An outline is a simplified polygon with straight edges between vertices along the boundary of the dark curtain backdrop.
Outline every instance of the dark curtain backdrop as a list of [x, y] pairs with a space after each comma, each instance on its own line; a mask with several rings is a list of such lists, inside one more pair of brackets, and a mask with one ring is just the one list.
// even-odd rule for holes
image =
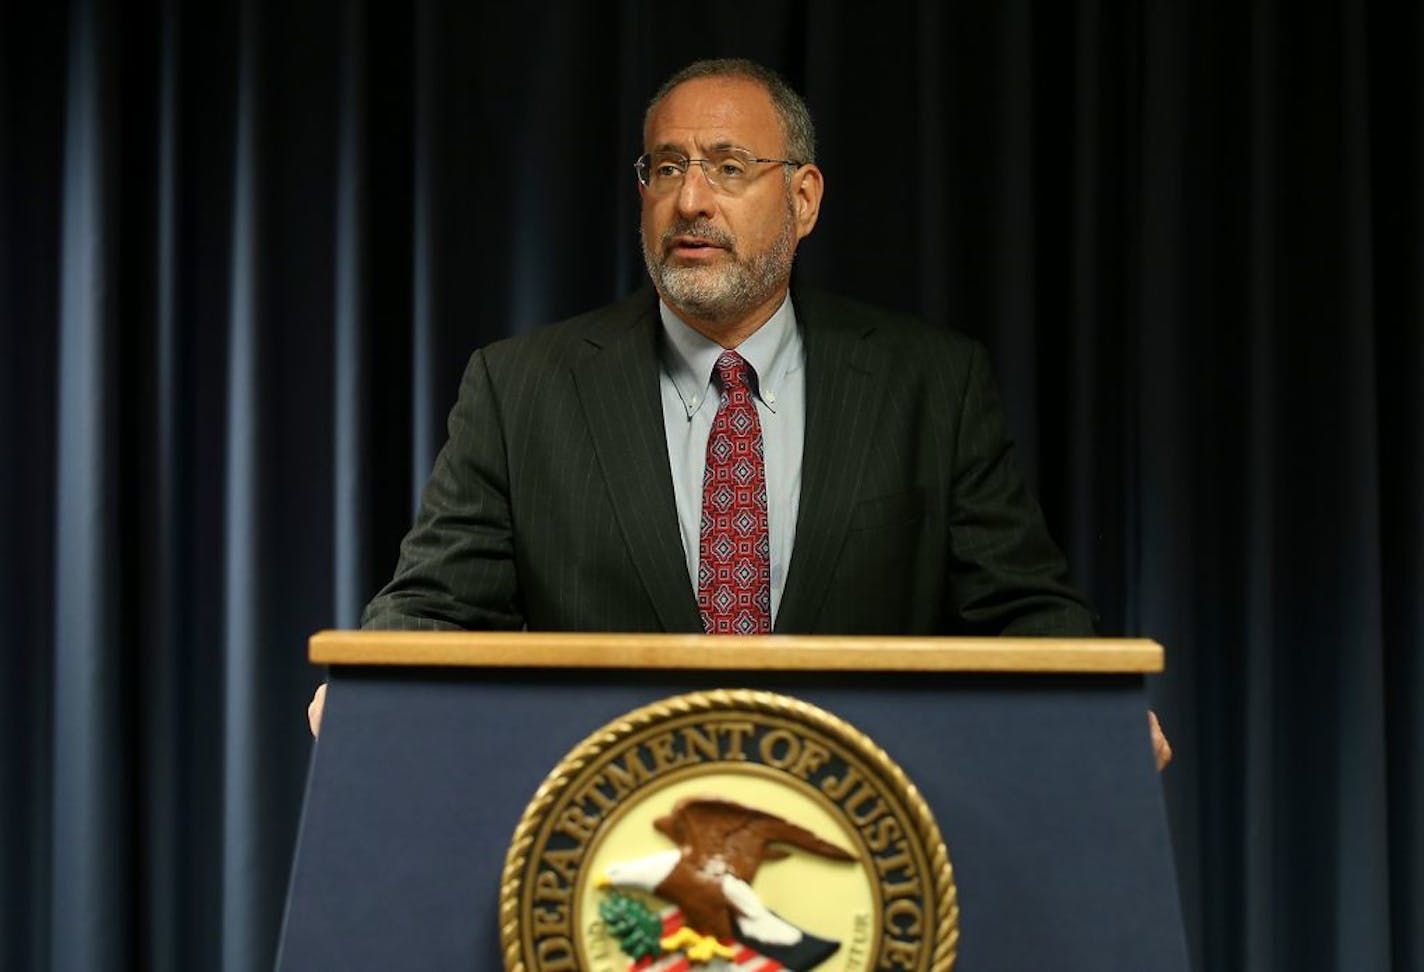
[[663, 75], [699, 55], [746, 54], [776, 66], [806, 93], [819, 122], [827, 191], [823, 221], [802, 252], [800, 278], [966, 330], [991, 345], [1015, 431], [1054, 528], [1112, 635], [1150, 635], [1168, 646], [1169, 668], [1153, 692], [1179, 757], [1165, 777], [1190, 937], [1201, 970], [1424, 969], [1424, 252], [1424, 19], [1417, 5], [1385, 2], [765, 3], [742, 5], [21, 2], [0, 7], [0, 964], [6, 970], [261, 970], [272, 960], [310, 746], [303, 708], [320, 675], [304, 661], [304, 637], [319, 627], [348, 625], [391, 568], [470, 349], [616, 297], [640, 279], [633, 172], [644, 100]]

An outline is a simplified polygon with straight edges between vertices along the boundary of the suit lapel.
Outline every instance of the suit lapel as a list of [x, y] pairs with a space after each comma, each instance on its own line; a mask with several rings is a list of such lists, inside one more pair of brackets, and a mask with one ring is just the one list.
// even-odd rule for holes
[[574, 378], [611, 502], [637, 572], [651, 600], [662, 627], [668, 631], [702, 631], [702, 625], [688, 573], [678, 525], [658, 382], [659, 370], [656, 301], [646, 291], [592, 325], [586, 338], [593, 351], [573, 366]]
[[796, 298], [796, 310], [806, 352], [806, 422], [801, 494], [792, 556], [776, 625], [777, 632], [812, 632], [847, 534], [850, 514], [857, 499], [862, 473], [874, 439], [874, 429], [886, 388], [881, 365], [868, 338], [874, 326], [851, 328], [823, 309], [813, 295]]

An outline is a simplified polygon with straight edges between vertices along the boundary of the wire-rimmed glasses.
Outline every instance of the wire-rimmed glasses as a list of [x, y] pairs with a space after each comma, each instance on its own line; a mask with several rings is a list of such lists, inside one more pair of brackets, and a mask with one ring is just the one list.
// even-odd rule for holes
[[729, 195], [738, 195], [754, 181], [757, 164], [775, 164], [798, 167], [804, 163], [786, 159], [756, 157], [741, 148], [725, 148], [709, 152], [706, 158], [690, 158], [680, 153], [669, 151], [661, 151], [644, 154], [635, 163], [635, 169], [640, 183], [655, 194], [666, 194], [680, 190], [690, 167], [693, 163], [701, 165], [703, 176], [711, 187]]

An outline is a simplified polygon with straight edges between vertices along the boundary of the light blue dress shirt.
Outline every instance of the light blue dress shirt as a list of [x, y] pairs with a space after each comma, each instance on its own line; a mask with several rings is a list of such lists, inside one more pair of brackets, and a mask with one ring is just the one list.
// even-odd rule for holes
[[[753, 394], [763, 435], [770, 549], [770, 598], [773, 624], [777, 615], [791, 555], [800, 494], [805, 422], [805, 354], [789, 294], [769, 320], [735, 349], [754, 371]], [[667, 304], [660, 302], [660, 314], [666, 340], [662, 344], [661, 394], [676, 507], [690, 581], [696, 592], [703, 479], [707, 442], [721, 398], [713, 380], [715, 363], [724, 349], [683, 322]]]

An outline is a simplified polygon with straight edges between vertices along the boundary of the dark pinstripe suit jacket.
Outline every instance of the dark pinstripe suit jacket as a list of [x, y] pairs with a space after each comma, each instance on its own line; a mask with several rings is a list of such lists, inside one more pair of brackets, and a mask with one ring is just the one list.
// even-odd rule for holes
[[[651, 289], [618, 303], [478, 351], [470, 359], [449, 424], [449, 440], [440, 454], [392, 580], [367, 607], [362, 623], [368, 628], [528, 628], [532, 630], [701, 631], [699, 613], [680, 542], [659, 392], [659, 321]], [[792, 294], [806, 349], [807, 393], [802, 495], [793, 553], [775, 630], [789, 633], [1092, 634], [1091, 614], [1064, 581], [1065, 566], [1017, 467], [982, 347], [964, 337], [846, 300], [799, 288]]]

